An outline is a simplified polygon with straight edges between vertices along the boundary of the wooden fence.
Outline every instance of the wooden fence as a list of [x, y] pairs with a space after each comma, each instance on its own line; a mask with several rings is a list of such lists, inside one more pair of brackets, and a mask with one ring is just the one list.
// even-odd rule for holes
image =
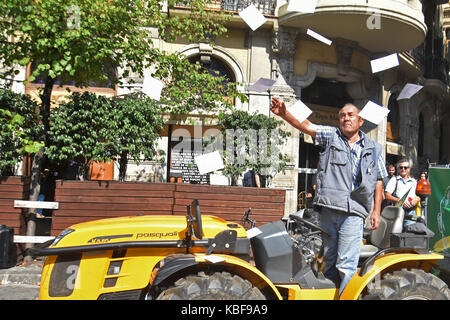
[[30, 181], [29, 177], [12, 176], [10, 177], [0, 177], [0, 224], [6, 225], [15, 229], [13, 233], [17, 235], [26, 233], [26, 223], [23, 209], [14, 207], [14, 200], [28, 199], [29, 195], [29, 185]]
[[191, 203], [193, 199], [198, 199], [200, 204], [202, 214], [214, 215], [235, 222], [239, 222], [243, 214], [248, 208], [252, 208], [252, 219], [256, 220], [258, 225], [264, 223], [281, 219], [284, 215], [285, 199], [285, 190], [203, 185], [185, 184], [157, 183], [129, 182], [103, 181], [57, 181], [56, 184], [54, 201], [59, 202], [59, 209], [53, 211], [51, 234], [56, 235], [69, 226], [77, 223], [105, 218], [124, 216], [149, 215], [153, 214], [164, 215], [186, 215], [186, 205]]

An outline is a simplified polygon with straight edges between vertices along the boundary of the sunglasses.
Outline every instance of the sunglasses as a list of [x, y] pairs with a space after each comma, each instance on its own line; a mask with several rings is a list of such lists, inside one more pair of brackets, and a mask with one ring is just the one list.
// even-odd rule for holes
[[405, 170], [409, 168], [408, 166], [399, 166], [400, 171], [402, 169], [404, 169]]

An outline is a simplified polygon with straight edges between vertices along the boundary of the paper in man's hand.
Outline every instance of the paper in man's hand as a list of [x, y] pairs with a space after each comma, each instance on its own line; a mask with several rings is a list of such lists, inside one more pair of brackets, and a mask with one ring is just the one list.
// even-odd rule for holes
[[303, 122], [305, 120], [311, 115], [312, 111], [312, 110], [307, 107], [302, 101], [298, 100], [296, 103], [288, 107], [287, 106], [287, 111], [289, 111], [299, 122]]

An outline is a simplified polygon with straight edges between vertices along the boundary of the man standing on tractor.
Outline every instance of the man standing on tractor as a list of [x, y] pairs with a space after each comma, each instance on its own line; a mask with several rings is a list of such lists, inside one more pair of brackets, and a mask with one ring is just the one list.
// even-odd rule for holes
[[320, 214], [320, 226], [330, 234], [323, 236], [325, 271], [325, 277], [339, 284], [339, 295], [356, 272], [358, 263], [365, 219], [370, 215], [371, 230], [378, 228], [380, 221], [380, 211], [383, 189], [382, 180], [387, 174], [382, 155], [382, 149], [381, 145], [368, 138], [360, 129], [364, 121], [359, 115], [359, 109], [352, 104], [346, 104], [339, 112], [339, 128], [327, 126], [316, 125], [307, 120], [300, 122], [287, 110], [285, 103], [273, 97], [271, 105], [271, 111], [302, 132], [308, 134], [313, 137], [315, 144], [324, 147], [318, 162], [316, 191], [313, 203], [316, 209]]

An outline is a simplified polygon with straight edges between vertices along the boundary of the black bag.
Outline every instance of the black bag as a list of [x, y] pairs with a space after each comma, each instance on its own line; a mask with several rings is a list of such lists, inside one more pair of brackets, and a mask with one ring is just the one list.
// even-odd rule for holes
[[256, 187], [255, 174], [253, 170], [249, 170], [244, 174], [243, 181], [242, 183], [244, 187]]
[[0, 269], [10, 268], [16, 265], [16, 247], [14, 243], [14, 229], [10, 227], [4, 225], [0, 225]]

